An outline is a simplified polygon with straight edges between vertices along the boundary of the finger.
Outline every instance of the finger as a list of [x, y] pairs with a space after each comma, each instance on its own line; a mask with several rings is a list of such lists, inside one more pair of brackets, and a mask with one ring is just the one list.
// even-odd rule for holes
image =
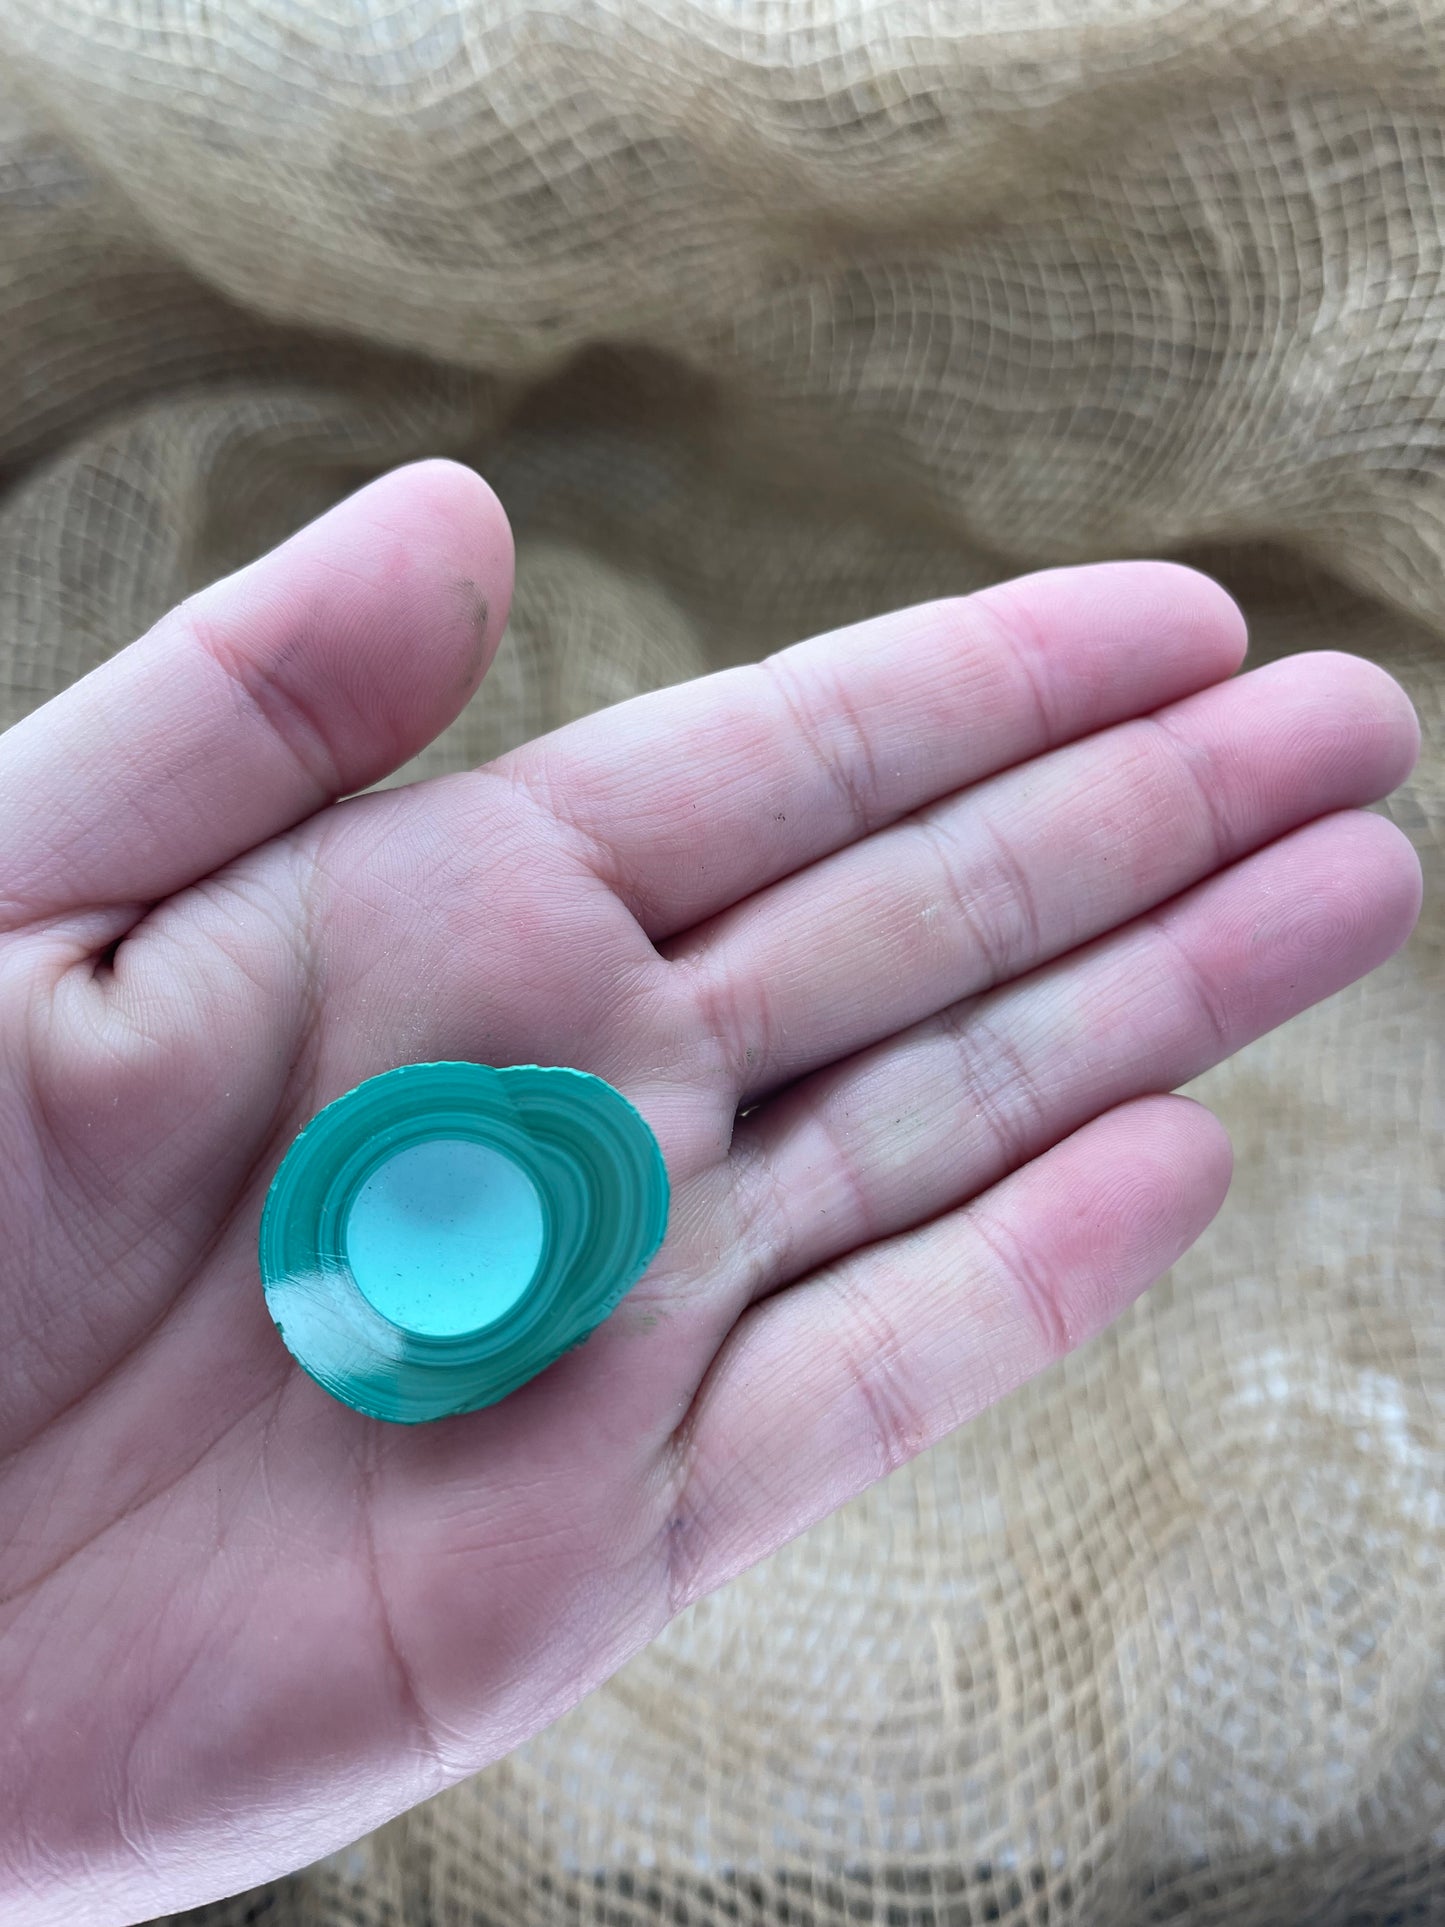
[[158, 900], [344, 795], [379, 780], [428, 743], [460, 710], [485, 672], [504, 624], [511, 587], [511, 540], [504, 513], [484, 481], [459, 465], [437, 460], [396, 471], [361, 490], [263, 559], [184, 602], [147, 634], [0, 737], [0, 928], [91, 906], [140, 906]]
[[723, 1583], [1097, 1333], [1161, 1275], [1202, 1232], [1222, 1203], [1231, 1172], [1228, 1140], [1214, 1117], [1186, 1099], [1154, 1096], [1099, 1118], [970, 1204], [907, 1234], [868, 1247], [747, 1311], [723, 1346], [678, 1437], [670, 1547], [674, 1609]]
[[758, 1258], [715, 1313], [726, 1329], [757, 1281], [768, 1290], [854, 1249], [929, 1219], [1000, 1180], [1097, 1115], [1146, 1094], [1177, 1088], [1296, 1014], [1378, 967], [1406, 941], [1420, 911], [1420, 864], [1408, 839], [1382, 817], [1354, 812], [1311, 824], [1198, 886], [1161, 910], [998, 991], [951, 1008], [858, 1056], [805, 1080], [741, 1120], [733, 1139], [737, 1215]]
[[1189, 568], [1164, 562], [1125, 562], [1048, 570], [957, 599], [910, 609], [796, 645], [765, 661], [651, 694], [579, 721], [503, 760], [586, 843], [597, 867], [656, 941], [676, 933], [773, 881], [943, 794], [1109, 723], [1152, 709], [1233, 673], [1245, 652], [1244, 618], [1220, 586]]
[[1416, 753], [1418, 733], [1409, 700], [1387, 674], [1353, 657], [1324, 654], [1289, 658], [992, 779], [785, 880], [670, 947], [693, 975], [703, 1023], [744, 1095], [760, 1093], [889, 1035], [947, 1005], [1025, 972], [1165, 900], [1223, 865], [1317, 815], [1377, 800], [1404, 778]]

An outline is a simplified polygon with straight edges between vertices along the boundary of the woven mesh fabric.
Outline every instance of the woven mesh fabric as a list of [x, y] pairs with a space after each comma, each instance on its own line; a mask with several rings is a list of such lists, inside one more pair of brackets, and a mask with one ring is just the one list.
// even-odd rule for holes
[[577, 1922], [936, 1923], [1379, 1923], [1445, 1919], [1445, 1697], [1439, 1605], [1445, 1550], [1445, 1309], [1441, 1293], [1445, 1016], [1445, 10], [1438, 0], [960, 0], [55, 0], [0, 0], [0, 724], [41, 703], [199, 585], [250, 558], [370, 475], [419, 454], [458, 455], [489, 475], [517, 528], [519, 586], [510, 638], [476, 702], [402, 777], [460, 768], [577, 714], [874, 612], [1064, 560], [1169, 553], [1218, 574], [1250, 616], [1256, 661], [1304, 646], [1344, 646], [1383, 662], [1417, 699], [1427, 740], [1419, 773], [1389, 805], [1428, 867], [1421, 932], [1393, 964], [1200, 1081], [1237, 1144], [1233, 1197], [1204, 1243], [1104, 1339], [685, 1616], [602, 1691], [492, 1770], [313, 1870], [188, 1919], [320, 1927]]

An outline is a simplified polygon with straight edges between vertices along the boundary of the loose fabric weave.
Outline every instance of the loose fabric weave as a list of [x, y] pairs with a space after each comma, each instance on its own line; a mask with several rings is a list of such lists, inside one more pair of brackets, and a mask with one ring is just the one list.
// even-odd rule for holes
[[1065, 560], [1169, 553], [1215, 572], [1243, 601], [1260, 659], [1319, 644], [1365, 652], [1405, 681], [1426, 726], [1421, 771], [1387, 808], [1416, 839], [1429, 873], [1421, 933], [1393, 964], [1200, 1082], [1238, 1147], [1233, 1197], [1204, 1243], [1106, 1338], [690, 1613], [579, 1710], [477, 1780], [303, 1875], [194, 1918], [318, 1927], [635, 1923], [1340, 1923], [1445, 1920], [1445, 1695], [1440, 1604], [1445, 1545], [1445, 1310], [1442, 1306], [1445, 783], [1445, 7], [1440, 0], [605, 0], [0, 0], [0, 722], [17, 718], [137, 634], [179, 597], [262, 551], [373, 473], [428, 452], [461, 456], [489, 475], [517, 528], [519, 587], [510, 638], [477, 700], [404, 777], [463, 767], [582, 712], [868, 614]]

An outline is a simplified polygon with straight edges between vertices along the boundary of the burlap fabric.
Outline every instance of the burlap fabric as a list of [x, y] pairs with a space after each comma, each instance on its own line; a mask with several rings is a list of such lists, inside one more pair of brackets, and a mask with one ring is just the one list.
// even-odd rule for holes
[[1218, 573], [1251, 616], [1256, 657], [1324, 643], [1368, 653], [1402, 678], [1424, 713], [1426, 760], [1390, 811], [1416, 836], [1431, 876], [1421, 934], [1396, 963], [1202, 1081], [1239, 1149], [1233, 1199], [1204, 1244], [1106, 1339], [688, 1615], [604, 1691], [484, 1776], [317, 1869], [204, 1917], [308, 1927], [557, 1922], [1413, 1922], [1445, 1917], [1445, 1706], [1439, 1606], [1445, 1542], [1445, 1316], [1442, 1312], [1442, 711], [1445, 707], [1445, 9], [1438, 0], [1294, 5], [1267, 0], [808, 0], [0, 0], [0, 721], [40, 703], [202, 582], [247, 559], [378, 469], [440, 451], [485, 469], [518, 529], [520, 582], [510, 640], [471, 710], [406, 775], [460, 767], [582, 711], [868, 613], [1065, 559], [1171, 553]]

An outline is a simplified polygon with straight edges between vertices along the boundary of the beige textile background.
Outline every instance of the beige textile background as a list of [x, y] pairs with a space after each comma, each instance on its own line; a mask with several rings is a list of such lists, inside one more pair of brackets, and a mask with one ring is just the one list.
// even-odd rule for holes
[[1430, 891], [1419, 937], [1393, 965], [1201, 1081], [1239, 1151], [1233, 1197], [1207, 1241], [1107, 1338], [692, 1612], [605, 1689], [498, 1767], [315, 1870], [195, 1918], [312, 1927], [579, 1922], [1338, 1923], [1445, 1921], [1445, 1700], [1440, 1603], [1445, 1547], [1445, 1311], [1442, 1307], [1445, 781], [1445, 5], [1431, 0], [249, 0], [0, 0], [0, 722], [13, 720], [132, 637], [183, 593], [250, 557], [375, 471], [426, 452], [472, 460], [498, 487], [520, 538], [512, 634], [478, 701], [406, 775], [460, 767], [582, 711], [874, 611], [1067, 559], [1173, 553], [1218, 573], [1250, 615], [1257, 658], [1320, 643], [1366, 652], [1406, 682], [1427, 729], [1421, 773], [1388, 807], [1420, 844]]

